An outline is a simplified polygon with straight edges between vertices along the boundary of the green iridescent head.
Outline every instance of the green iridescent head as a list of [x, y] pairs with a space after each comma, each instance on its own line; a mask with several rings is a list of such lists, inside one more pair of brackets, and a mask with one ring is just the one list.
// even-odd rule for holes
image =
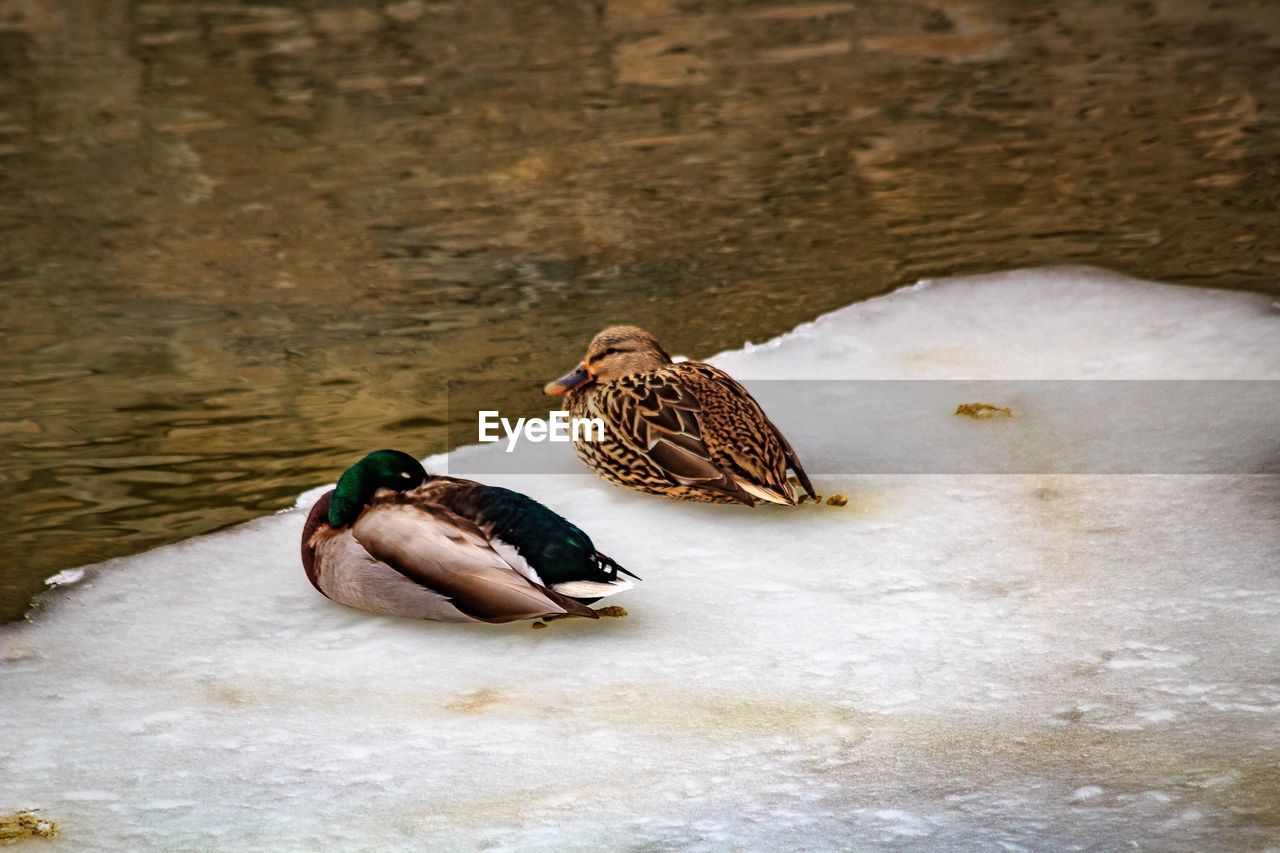
[[428, 478], [421, 464], [409, 454], [395, 450], [378, 450], [368, 454], [346, 471], [339, 480], [332, 496], [328, 512], [328, 524], [335, 529], [352, 524], [380, 489], [390, 489], [394, 491], [405, 491], [418, 487]]

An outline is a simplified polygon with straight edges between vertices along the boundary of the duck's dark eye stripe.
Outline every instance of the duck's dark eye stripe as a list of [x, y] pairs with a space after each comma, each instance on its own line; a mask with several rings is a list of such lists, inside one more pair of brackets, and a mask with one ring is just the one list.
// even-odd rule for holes
[[614, 348], [610, 347], [603, 351], [592, 356], [588, 359], [588, 363], [593, 363], [604, 357], [615, 354], [632, 351], [633, 350]]

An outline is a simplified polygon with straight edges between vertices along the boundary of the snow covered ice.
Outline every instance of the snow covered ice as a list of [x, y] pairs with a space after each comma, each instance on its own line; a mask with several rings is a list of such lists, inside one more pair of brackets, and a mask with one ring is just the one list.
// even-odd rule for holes
[[[298, 849], [801, 848], [858, 847], [1214, 849], [1276, 845], [1280, 814], [1280, 484], [1278, 475], [815, 475], [819, 492], [848, 494], [848, 507], [755, 508], [690, 505], [634, 494], [578, 473], [486, 479], [524, 491], [571, 518], [646, 582], [619, 598], [630, 617], [547, 627], [433, 625], [367, 616], [330, 603], [309, 587], [298, 562], [298, 536], [313, 490], [291, 512], [91, 569], [80, 582], [58, 586], [28, 622], [0, 628], [0, 812], [34, 807], [64, 831], [49, 849]], [[738, 378], [1280, 378], [1280, 310], [1261, 296], [1144, 284], [1089, 269], [1054, 269], [943, 281], [847, 307], [767, 343], [714, 358]], [[809, 449], [837, 425], [797, 409], [771, 412], [812, 473], [825, 470]], [[462, 448], [448, 462], [452, 471], [500, 447]], [[1239, 441], [1263, 447], [1276, 436], [1241, 435]]]

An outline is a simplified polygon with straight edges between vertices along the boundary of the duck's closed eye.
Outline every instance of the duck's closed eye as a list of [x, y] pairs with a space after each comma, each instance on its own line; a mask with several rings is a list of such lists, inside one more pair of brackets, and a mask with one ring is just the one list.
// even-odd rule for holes
[[401, 472], [400, 476], [403, 478], [410, 479], [411, 475], [407, 472]]

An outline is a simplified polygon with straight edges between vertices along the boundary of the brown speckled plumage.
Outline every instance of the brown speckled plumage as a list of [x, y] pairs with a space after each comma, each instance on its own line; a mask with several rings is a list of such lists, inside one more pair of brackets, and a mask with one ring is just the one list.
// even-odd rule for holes
[[[608, 481], [632, 489], [684, 500], [755, 505], [759, 500], [795, 505], [797, 492], [788, 480], [787, 469], [793, 470], [804, 491], [813, 497], [816, 493], [790, 445], [743, 386], [719, 368], [700, 362], [673, 363], [647, 332], [631, 327], [615, 327], [596, 336], [580, 369], [560, 382], [571, 385], [566, 401], [573, 417], [599, 418], [606, 424], [604, 441], [575, 441], [573, 448], [586, 465]], [[548, 390], [553, 393], [563, 386], [553, 383]]]

